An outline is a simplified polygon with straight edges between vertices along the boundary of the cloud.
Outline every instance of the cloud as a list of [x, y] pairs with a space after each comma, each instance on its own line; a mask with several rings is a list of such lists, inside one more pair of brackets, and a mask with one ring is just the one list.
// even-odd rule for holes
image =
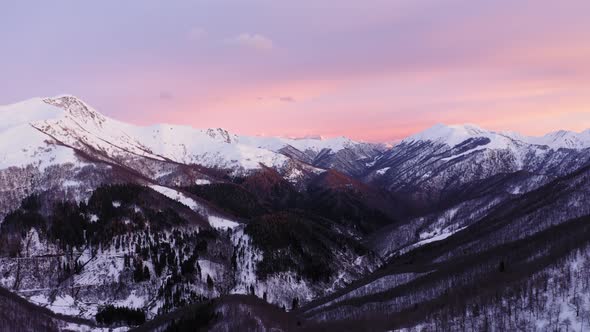
[[188, 36], [188, 38], [193, 41], [197, 41], [202, 39], [207, 35], [207, 31], [205, 29], [198, 27], [194, 27], [189, 31]]
[[256, 99], [259, 101], [278, 101], [286, 103], [293, 103], [297, 101], [294, 97], [288, 96], [279, 96], [277, 97], [266, 97], [268, 98], [262, 97], [257, 97]]
[[284, 97], [279, 97], [279, 100], [283, 102], [292, 103], [296, 101], [293, 97], [287, 96], [282, 96]]
[[162, 100], [171, 100], [175, 97], [169, 92], [165, 91], [161, 91], [159, 95], [159, 98]]
[[273, 48], [273, 41], [265, 36], [258, 34], [241, 33], [237, 36], [229, 40], [230, 43], [241, 46], [261, 50], [269, 50]]

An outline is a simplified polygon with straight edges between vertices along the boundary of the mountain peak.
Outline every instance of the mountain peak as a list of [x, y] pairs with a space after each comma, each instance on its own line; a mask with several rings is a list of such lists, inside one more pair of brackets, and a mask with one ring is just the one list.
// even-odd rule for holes
[[298, 140], [312, 139], [315, 140], [325, 140], [326, 138], [325, 136], [319, 135], [304, 135], [306, 136], [298, 137], [293, 137], [293, 139]]
[[428, 141], [444, 143], [450, 146], [454, 146], [470, 138], [477, 137], [486, 137], [493, 133], [473, 124], [451, 125], [437, 124], [432, 127], [425, 130], [417, 134], [411, 136], [403, 140], [403, 142]]
[[52, 96], [48, 96], [41, 99], [47, 100], [49, 99], [53, 100], [64, 99], [75, 100], [83, 103], [82, 99], [74, 95], [70, 94], [59, 94], [61, 95]]
[[553, 148], [563, 148], [580, 149], [590, 147], [590, 130], [586, 130], [578, 133], [573, 131], [560, 130], [538, 137], [529, 137], [528, 141], [534, 144], [542, 145], [546, 145]]
[[36, 122], [61, 118], [64, 114], [64, 110], [60, 108], [45, 102], [43, 98], [32, 98], [27, 100], [8, 105], [0, 106], [0, 130], [12, 128], [19, 126], [26, 125]]
[[210, 137], [214, 139], [220, 140], [224, 142], [229, 144], [237, 142], [237, 136], [232, 134], [226, 130], [222, 128], [210, 128], [206, 130], [206, 134]]
[[61, 119], [65, 116], [79, 120], [86, 119], [91, 119], [94, 121], [105, 122], [105, 117], [80, 99], [71, 95], [61, 95], [54, 97], [36, 97], [20, 102], [4, 106], [0, 106], [0, 110], [2, 118], [2, 127], [13, 127], [18, 125], [34, 123], [44, 121]]
[[43, 98], [43, 101], [48, 104], [56, 106], [73, 113], [88, 113], [98, 114], [98, 112], [91, 107], [81, 99], [75, 96], [71, 95], [58, 95], [60, 96]]
[[420, 141], [426, 141], [435, 142], [448, 145], [453, 147], [471, 138], [487, 138], [491, 141], [486, 147], [493, 148], [504, 148], [517, 144], [524, 144], [546, 146], [552, 149], [566, 148], [569, 149], [582, 149], [590, 147], [590, 130], [579, 132], [563, 130], [552, 132], [542, 136], [528, 136], [515, 132], [508, 131], [498, 132], [487, 130], [473, 124], [451, 125], [437, 124], [432, 127], [405, 139], [401, 142], [410, 143]]

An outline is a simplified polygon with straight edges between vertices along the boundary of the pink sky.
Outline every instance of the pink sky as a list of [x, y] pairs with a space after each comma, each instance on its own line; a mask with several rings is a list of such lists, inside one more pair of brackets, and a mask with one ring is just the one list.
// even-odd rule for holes
[[580, 0], [558, 1], [379, 0], [368, 2], [330, 0], [293, 2], [247, 1], [177, 1], [164, 7], [155, 0], [108, 1], [92, 3], [58, 0], [52, 3], [41, 1], [35, 7], [11, 3], [0, 15], [0, 37], [4, 42], [0, 68], [6, 85], [0, 92], [0, 103], [4, 104], [36, 96], [47, 96], [65, 93], [75, 94], [114, 118], [145, 125], [162, 122], [189, 125], [200, 128], [222, 127], [238, 133], [291, 136], [320, 135], [330, 136], [345, 135], [359, 140], [378, 141], [396, 140], [438, 123], [474, 123], [489, 129], [510, 130], [536, 135], [559, 129], [582, 130], [590, 127], [590, 2]]

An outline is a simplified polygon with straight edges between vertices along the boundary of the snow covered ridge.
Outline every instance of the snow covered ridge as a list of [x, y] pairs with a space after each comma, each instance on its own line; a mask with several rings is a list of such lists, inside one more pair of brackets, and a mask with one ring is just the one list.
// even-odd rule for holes
[[[244, 170], [258, 169], [260, 164], [277, 168], [284, 167], [290, 159], [279, 151], [289, 145], [301, 151], [311, 151], [317, 154], [327, 150], [333, 153], [362, 144], [343, 137], [328, 139], [292, 139], [272, 137], [255, 137], [235, 135], [221, 128], [211, 129], [196, 129], [191, 127], [162, 124], [146, 127], [135, 126], [115, 120], [103, 115], [76, 97], [66, 95], [50, 98], [35, 98], [15, 104], [0, 107], [0, 168], [27, 165], [48, 147], [47, 140], [84, 151], [90, 150], [99, 152], [111, 159], [147, 158], [159, 161], [170, 161], [183, 164], [197, 164], [208, 167]], [[74, 162], [74, 158], [66, 153], [58, 151], [59, 155], [68, 155], [60, 158], [61, 162]], [[8, 137], [19, 137], [17, 144]], [[44, 159], [52, 159], [52, 154]], [[6, 144], [12, 141], [10, 147]]]
[[454, 147], [470, 139], [479, 138], [486, 138], [491, 141], [484, 147], [494, 149], [507, 149], [514, 146], [523, 145], [533, 145], [546, 146], [552, 149], [566, 148], [573, 149], [584, 149], [590, 147], [590, 129], [578, 133], [564, 130], [550, 133], [543, 136], [527, 136], [512, 132], [499, 132], [487, 130], [472, 124], [456, 125], [450, 125], [438, 124], [428, 129], [411, 136], [403, 140], [402, 143], [410, 143], [420, 141], [427, 141], [445, 144]]
[[346, 148], [350, 148], [362, 143], [357, 142], [343, 136], [327, 139], [322, 137], [318, 138], [293, 138], [271, 137], [264, 137], [260, 136], [256, 137], [241, 136], [240, 140], [245, 143], [274, 151], [278, 151], [287, 146], [291, 146], [301, 151], [308, 151], [319, 152], [325, 149], [330, 150], [333, 152], [337, 152]]
[[34, 127], [65, 144], [80, 149], [90, 147], [96, 151], [100, 151], [112, 158], [142, 157], [163, 161], [171, 161], [183, 164], [199, 164], [204, 166], [237, 169], [257, 169], [261, 163], [273, 167], [278, 167], [286, 163], [287, 158], [271, 151], [261, 149], [238, 143], [234, 136], [221, 129], [197, 130], [189, 127], [165, 125], [160, 125], [148, 127], [140, 127], [124, 123], [111, 119], [100, 114], [76, 98], [69, 97], [47, 98], [43, 100], [46, 104], [59, 107], [65, 111], [61, 116], [43, 121], [31, 122]]
[[212, 215], [208, 212], [206, 208], [191, 198], [176, 190], [161, 186], [157, 185], [150, 185], [150, 188], [162, 194], [187, 206], [194, 211], [206, 217], [209, 223], [213, 228], [220, 229], [233, 229], [239, 226], [239, 223], [220, 216]]
[[[0, 106], [0, 169], [31, 165], [43, 168], [58, 164], [70, 163], [76, 165], [80, 163], [72, 149], [94, 154], [100, 154], [105, 160], [121, 162], [141, 159], [226, 169], [238, 173], [258, 169], [263, 165], [277, 169], [288, 169], [293, 160], [322, 169], [334, 168], [352, 174], [361, 174], [385, 152], [390, 149], [384, 145], [358, 142], [345, 137], [338, 137], [327, 139], [319, 137], [295, 138], [269, 137], [236, 135], [220, 128], [210, 129], [196, 129], [191, 127], [162, 124], [146, 127], [137, 126], [121, 122], [105, 116], [76, 97], [65, 95], [51, 98], [35, 98], [8, 106]], [[420, 141], [430, 141], [454, 147], [471, 139], [480, 139], [477, 146], [461, 152], [465, 153], [486, 149], [498, 149], [516, 151], [518, 156], [526, 147], [557, 149], [561, 148], [582, 149], [590, 147], [590, 130], [579, 133], [564, 131], [555, 132], [539, 137], [524, 136], [516, 133], [491, 131], [469, 125], [438, 125], [401, 141], [410, 144]]]

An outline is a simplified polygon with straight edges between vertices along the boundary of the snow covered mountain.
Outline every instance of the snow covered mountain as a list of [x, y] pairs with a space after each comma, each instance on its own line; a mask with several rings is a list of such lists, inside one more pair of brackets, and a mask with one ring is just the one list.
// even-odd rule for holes
[[296, 180], [301, 171], [317, 171], [315, 167], [337, 166], [335, 159], [342, 154], [353, 157], [354, 161], [375, 157], [382, 149], [379, 145], [359, 143], [343, 137], [328, 139], [296, 139], [238, 136], [220, 128], [200, 130], [185, 126], [159, 125], [148, 127], [137, 127], [108, 118], [73, 96], [62, 96], [51, 98], [38, 98], [12, 105], [2, 107], [0, 111], [3, 121], [0, 131], [4, 138], [0, 151], [0, 168], [31, 164], [44, 167], [52, 164], [73, 163], [79, 161], [73, 155], [74, 151], [81, 152], [93, 158], [130, 167], [140, 160], [149, 164], [143, 174], [155, 180], [168, 170], [162, 168], [162, 163], [197, 165], [209, 168], [224, 169], [237, 174], [244, 174], [263, 165], [282, 170], [284, 174]]
[[535, 190], [590, 163], [590, 145], [583, 140], [587, 132], [577, 133], [569, 132], [558, 137], [576, 137], [577, 144], [573, 146], [551, 134], [540, 137], [529, 137], [513, 133], [488, 131], [473, 125], [463, 125], [455, 126], [437, 125], [427, 130], [407, 138], [377, 158], [364, 177], [364, 181], [385, 189], [407, 199], [408, 203], [414, 205], [419, 211], [412, 220], [402, 226], [390, 225], [373, 236], [372, 248], [385, 257], [406, 252], [433, 241], [440, 241], [478, 221], [495, 208], [518, 196]]
[[[83, 192], [74, 192], [80, 188], [94, 188], [102, 181], [94, 176], [94, 183], [87, 183], [89, 179], [75, 176], [91, 167], [101, 167], [103, 172], [117, 173], [126, 172], [152, 183], [167, 186], [211, 182], [221, 172], [235, 175], [246, 175], [264, 166], [276, 169], [287, 179], [295, 183], [320, 172], [327, 166], [338, 167], [337, 161], [341, 155], [352, 156], [352, 161], [342, 162], [343, 169], [352, 164], [362, 164], [358, 159], [374, 157], [378, 151], [377, 146], [356, 142], [343, 138], [321, 140], [313, 139], [298, 140], [267, 137], [249, 137], [232, 134], [222, 129], [196, 129], [184, 126], [160, 125], [149, 127], [134, 126], [106, 117], [74, 96], [61, 96], [52, 98], [37, 98], [0, 108], [2, 123], [0, 130], [0, 188], [14, 188], [5, 196], [12, 196], [10, 200], [4, 198], [0, 204], [0, 216], [18, 205], [21, 199], [33, 191], [33, 187], [45, 186], [51, 182], [66, 183], [69, 195], [78, 200], [86, 197]], [[10, 179], [24, 177], [29, 179], [25, 185], [12, 183]], [[69, 173], [63, 176], [55, 174]], [[42, 179], [50, 177], [55, 180]]]
[[[276, 305], [291, 308], [293, 301], [304, 303], [330, 292], [376, 269], [381, 260], [360, 244], [357, 230], [336, 220], [328, 220], [320, 204], [333, 204], [329, 197], [312, 206], [313, 197], [305, 193], [305, 185], [326, 170], [312, 163], [345, 153], [355, 160], [374, 156], [378, 148], [342, 138], [327, 140], [301, 140], [239, 136], [220, 129], [199, 130], [187, 127], [165, 125], [138, 127], [108, 118], [75, 97], [62, 96], [53, 98], [38, 98], [1, 108], [0, 149], [0, 286], [54, 312], [93, 320], [108, 305], [141, 309], [149, 319], [189, 303], [232, 293], [257, 295]], [[268, 235], [282, 241], [269, 243], [263, 241]], [[276, 221], [286, 228], [277, 230], [271, 225]], [[365, 202], [357, 201], [354, 206], [364, 207]], [[322, 262], [321, 269], [315, 264], [319, 258]], [[282, 252], [289, 260], [275, 255]], [[301, 230], [294, 235], [290, 228]]]
[[[19, 114], [17, 123], [28, 125], [53, 139], [56, 143], [82, 151], [108, 160], [119, 161], [135, 158], [141, 158], [185, 164], [198, 164], [209, 167], [227, 168], [248, 170], [259, 167], [259, 163], [274, 167], [279, 167], [286, 163], [287, 158], [270, 151], [239, 143], [237, 137], [221, 129], [196, 130], [189, 127], [162, 125], [144, 128], [123, 123], [104, 116], [81, 101], [70, 95], [55, 98], [35, 99], [17, 105], [5, 107], [3, 114]], [[42, 112], [32, 112], [28, 117], [29, 109], [40, 110]]]
[[579, 134], [571, 133], [565, 136], [577, 138], [575, 147], [551, 134], [541, 137], [528, 137], [511, 133], [501, 133], [485, 130], [473, 125], [452, 126], [438, 125], [425, 131], [406, 138], [390, 150], [377, 157], [364, 176], [364, 180], [403, 195], [412, 195], [411, 201], [423, 206], [433, 204], [447, 204], [461, 200], [464, 186], [475, 181], [483, 181], [497, 175], [518, 172], [523, 172], [529, 176], [527, 180], [507, 184], [504, 190], [509, 193], [524, 192], [533, 189], [546, 182], [573, 171], [588, 162], [590, 142], [584, 143], [585, 132]]
[[443, 143], [452, 147], [471, 139], [484, 137], [490, 140], [486, 147], [492, 149], [506, 149], [512, 144], [525, 144], [545, 146], [551, 149], [558, 149], [562, 148], [575, 149], [582, 149], [590, 147], [590, 129], [579, 133], [571, 131], [562, 130], [550, 133], [543, 136], [527, 136], [514, 132], [502, 131], [504, 132], [497, 132], [484, 129], [473, 124], [455, 125], [450, 125], [438, 124], [428, 129], [411, 136], [403, 140], [403, 142], [425, 141], [438, 142]]
[[[437, 125], [391, 146], [358, 142], [343, 137], [301, 139], [236, 135], [221, 129], [200, 129], [173, 125], [137, 126], [110, 119], [74, 96], [37, 98], [0, 108], [0, 292], [12, 292], [34, 305], [14, 312], [49, 309], [40, 323], [56, 328], [108, 329], [118, 325], [122, 331], [139, 322], [138, 316], [158, 321], [157, 326], [180, 326], [194, 304], [216, 312], [207, 323], [211, 326], [232, 326], [218, 317], [249, 321], [261, 328], [279, 326], [343, 329], [349, 321], [365, 328], [368, 320], [385, 329], [440, 323], [427, 312], [443, 312], [456, 328], [462, 319], [474, 319], [474, 326], [485, 326], [486, 320], [462, 316], [435, 305], [449, 297], [459, 306], [477, 305], [492, 313], [496, 308], [469, 291], [479, 282], [509, 287], [507, 281], [524, 282], [515, 276], [538, 281], [561, 266], [575, 272], [587, 258], [577, 258], [571, 250], [587, 251], [589, 205], [590, 130], [579, 133], [561, 131], [538, 137], [486, 130], [473, 125]], [[554, 326], [553, 314], [538, 310], [544, 324]], [[587, 288], [582, 279], [571, 278], [566, 287]], [[518, 271], [497, 282], [494, 270]], [[265, 312], [280, 312], [282, 323], [268, 317]], [[569, 289], [553, 299], [573, 300]], [[541, 292], [537, 284], [523, 283], [534, 292]]]
[[[515, 167], [524, 168], [530, 153], [543, 154], [563, 148], [577, 150], [588, 148], [590, 144], [590, 131], [579, 133], [561, 131], [540, 137], [528, 137], [513, 133], [501, 133], [485, 130], [473, 125], [453, 126], [437, 125], [423, 132], [407, 138], [392, 149], [387, 149], [384, 145], [361, 143], [342, 137], [329, 139], [317, 138], [294, 139], [275, 137], [253, 137], [236, 135], [219, 128], [200, 130], [185, 126], [159, 125], [148, 127], [137, 127], [104, 116], [74, 96], [60, 96], [52, 98], [38, 98], [0, 108], [3, 121], [0, 132], [3, 138], [0, 148], [0, 169], [31, 164], [43, 168], [53, 164], [80, 163], [74, 152], [82, 152], [93, 158], [128, 166], [139, 160], [188, 165], [198, 165], [209, 168], [226, 169], [232, 172], [246, 172], [260, 168], [260, 164], [285, 171], [286, 176], [296, 177], [299, 170], [336, 169], [357, 177], [369, 169], [381, 174], [386, 172], [388, 154], [392, 155], [408, 146], [415, 147], [426, 142], [435, 147], [440, 160], [447, 162], [483, 151], [497, 151], [508, 152]], [[143, 172], [151, 178], [156, 179], [167, 171], [150, 164]], [[298, 162], [293, 171], [293, 161]]]

